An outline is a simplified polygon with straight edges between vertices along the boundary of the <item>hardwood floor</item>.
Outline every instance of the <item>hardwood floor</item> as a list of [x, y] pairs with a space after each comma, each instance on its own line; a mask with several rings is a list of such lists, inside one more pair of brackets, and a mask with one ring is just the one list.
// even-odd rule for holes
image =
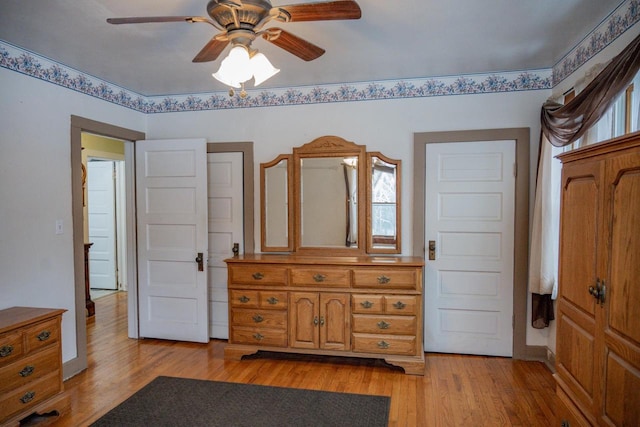
[[71, 411], [55, 424], [61, 426], [87, 426], [159, 375], [342, 392], [391, 396], [389, 426], [548, 426], [553, 424], [555, 404], [555, 385], [551, 373], [543, 363], [490, 357], [434, 354], [427, 354], [425, 377], [406, 375], [400, 370], [377, 360], [269, 354], [248, 357], [239, 362], [223, 360], [224, 340], [213, 340], [208, 344], [185, 343], [150, 339], [136, 340], [127, 338], [127, 318], [126, 293], [117, 293], [96, 300], [96, 316], [88, 324], [88, 369], [65, 382], [65, 388], [71, 399]]

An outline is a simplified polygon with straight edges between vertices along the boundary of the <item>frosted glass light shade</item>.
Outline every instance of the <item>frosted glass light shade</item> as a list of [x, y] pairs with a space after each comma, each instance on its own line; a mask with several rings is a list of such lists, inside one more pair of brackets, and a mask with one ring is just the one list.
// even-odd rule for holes
[[214, 78], [228, 86], [239, 88], [243, 82], [249, 80], [252, 76], [251, 65], [248, 52], [246, 48], [242, 46], [234, 46], [231, 50], [229, 54], [222, 62], [220, 68], [217, 72], [212, 74]]
[[274, 67], [270, 62], [265, 55], [261, 53], [257, 53], [250, 59], [251, 67], [253, 73], [254, 79], [254, 85], [257, 86], [271, 77], [278, 73], [280, 70]]

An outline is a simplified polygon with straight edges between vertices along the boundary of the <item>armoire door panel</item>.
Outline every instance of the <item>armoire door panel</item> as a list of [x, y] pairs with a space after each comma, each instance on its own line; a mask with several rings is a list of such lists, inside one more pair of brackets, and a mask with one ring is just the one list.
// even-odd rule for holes
[[605, 396], [604, 419], [608, 424], [637, 426], [640, 425], [640, 370], [633, 366], [618, 355], [611, 351], [608, 352], [605, 384]]
[[574, 391], [588, 398], [586, 400], [592, 401], [594, 393], [594, 368], [595, 348], [593, 331], [589, 332], [578, 325], [568, 316], [561, 312], [558, 321], [558, 335], [564, 337], [557, 344], [557, 351], [559, 355], [558, 368], [568, 374], [569, 378], [565, 378], [569, 384], [573, 384], [579, 388]]
[[634, 341], [636, 345], [640, 345], [640, 317], [637, 312], [640, 305], [640, 167], [631, 168], [634, 156], [636, 165], [640, 164], [640, 154], [615, 159], [614, 164], [610, 164], [610, 175], [607, 181], [611, 183], [611, 200], [609, 205], [611, 209], [611, 220], [610, 225], [611, 244], [610, 267], [611, 275], [607, 287], [608, 291], [606, 296], [609, 301], [609, 311], [608, 326], [622, 336], [627, 337]]
[[[560, 243], [560, 262], [559, 266], [562, 286], [564, 286], [562, 297], [588, 313], [595, 314], [595, 300], [589, 292], [589, 286], [594, 286], [597, 278], [597, 254], [599, 201], [599, 168], [586, 169], [581, 175], [569, 177], [563, 185], [562, 200], [563, 205], [572, 207], [572, 209], [563, 211], [561, 220], [562, 224], [562, 239]], [[574, 267], [580, 264], [580, 268]]]

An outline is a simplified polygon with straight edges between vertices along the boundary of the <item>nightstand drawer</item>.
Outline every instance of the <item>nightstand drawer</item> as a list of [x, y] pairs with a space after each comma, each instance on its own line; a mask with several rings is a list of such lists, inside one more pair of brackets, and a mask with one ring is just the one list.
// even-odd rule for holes
[[21, 331], [17, 333], [7, 333], [0, 336], [0, 366], [3, 366], [22, 356], [25, 351], [23, 343], [23, 335]]
[[354, 275], [353, 286], [357, 288], [392, 289], [416, 289], [417, 277], [416, 270], [412, 269], [396, 270], [372, 269], [354, 269]]
[[58, 347], [52, 347], [45, 350], [24, 358], [9, 365], [0, 368], [0, 393], [18, 388], [28, 383], [36, 380], [48, 374], [57, 370], [60, 364]]
[[0, 420], [8, 418], [13, 415], [27, 410], [50, 397], [61, 391], [59, 376], [59, 371], [56, 371], [36, 381], [14, 390], [2, 396], [2, 400], [0, 400]]
[[361, 334], [353, 333], [353, 352], [362, 352], [401, 355], [415, 355], [416, 351], [416, 336], [399, 336], [387, 335], [365, 334]]
[[28, 351], [32, 351], [50, 345], [60, 340], [60, 330], [57, 319], [51, 319], [51, 320], [37, 324], [29, 328], [25, 332], [27, 339]]
[[384, 316], [372, 315], [354, 314], [352, 317], [352, 329], [354, 333], [392, 334], [411, 335], [415, 335], [417, 330], [416, 316]]
[[347, 268], [334, 268], [321, 267], [317, 268], [295, 268], [291, 270], [291, 286], [311, 286], [350, 287], [351, 279], [351, 270]]
[[252, 264], [243, 264], [239, 265], [234, 265], [229, 267], [229, 283], [234, 284], [270, 285], [282, 285], [286, 284], [287, 269], [284, 267], [270, 265]]

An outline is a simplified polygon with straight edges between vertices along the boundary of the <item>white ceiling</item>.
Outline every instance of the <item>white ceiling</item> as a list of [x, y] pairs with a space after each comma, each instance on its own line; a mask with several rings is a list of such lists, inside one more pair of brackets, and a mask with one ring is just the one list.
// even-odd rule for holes
[[[621, 4], [619, 0], [357, 0], [363, 12], [361, 20], [278, 23], [282, 28], [325, 49], [326, 53], [314, 61], [306, 62], [263, 40], [256, 40], [252, 46], [262, 51], [281, 72], [263, 84], [265, 88], [404, 79], [495, 72], [547, 69], [555, 64]], [[167, 23], [112, 25], [105, 23], [108, 17], [151, 16], [207, 16], [205, 0], [0, 0], [0, 39], [86, 73], [144, 95], [184, 94], [223, 91], [228, 89], [211, 77], [228, 50], [214, 62], [193, 64], [192, 59], [217, 31], [207, 24]], [[279, 6], [307, 2], [298, 0], [272, 0], [272, 5]]]

